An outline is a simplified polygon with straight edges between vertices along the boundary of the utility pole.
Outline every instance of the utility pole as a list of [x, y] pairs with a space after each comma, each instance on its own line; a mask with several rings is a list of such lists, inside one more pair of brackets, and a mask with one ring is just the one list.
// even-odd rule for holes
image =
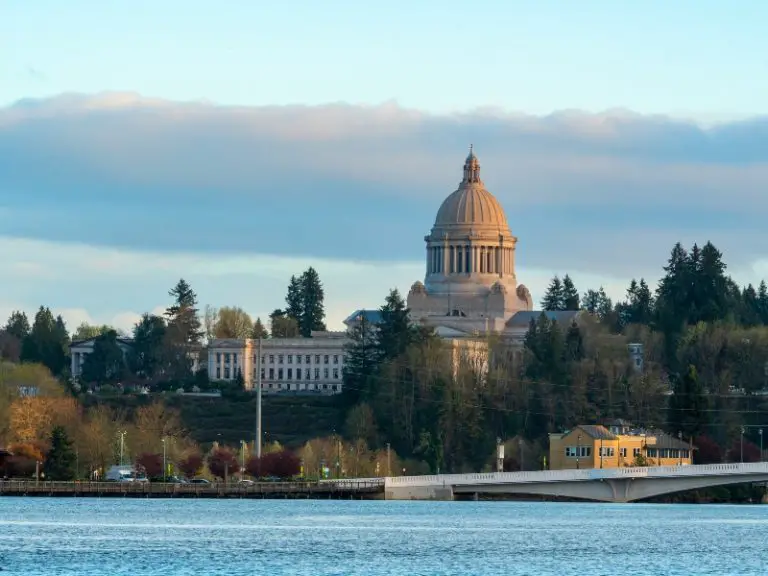
[[126, 433], [127, 432], [124, 431], [120, 432], [120, 466], [123, 466], [124, 458], [124, 437]]
[[742, 425], [740, 432], [741, 432], [740, 437], [740, 460], [743, 465], [744, 460], [743, 457], [743, 438], [745, 431], [744, 425], [743, 427]]
[[261, 458], [262, 448], [262, 339], [261, 335], [258, 339], [257, 384], [256, 397], [257, 395], [257, 408], [256, 425], [255, 454], [257, 458]]
[[760, 462], [763, 462], [763, 430], [761, 427], [758, 432], [759, 432], [760, 442]]

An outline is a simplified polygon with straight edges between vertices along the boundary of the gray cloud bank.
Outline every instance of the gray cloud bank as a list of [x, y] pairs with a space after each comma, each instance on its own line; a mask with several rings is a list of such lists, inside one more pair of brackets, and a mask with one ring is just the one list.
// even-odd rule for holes
[[44, 100], [25, 100], [0, 111], [0, 222], [7, 235], [153, 250], [253, 252], [380, 261], [422, 258], [423, 242], [442, 199], [457, 186], [467, 146], [473, 142], [481, 161], [485, 183], [504, 205], [513, 232], [521, 238], [519, 262], [527, 267], [624, 275], [659, 269], [673, 243], [711, 240], [723, 248], [731, 266], [742, 266], [768, 255], [768, 236], [763, 231], [763, 215], [768, 200], [768, 119], [760, 118], [704, 128], [687, 121], [615, 110], [598, 115], [567, 111], [544, 117], [483, 112], [438, 116], [389, 105], [360, 107], [341, 104], [316, 107], [226, 107], [203, 103], [176, 103], [129, 94], [109, 93], [91, 96], [66, 95]]

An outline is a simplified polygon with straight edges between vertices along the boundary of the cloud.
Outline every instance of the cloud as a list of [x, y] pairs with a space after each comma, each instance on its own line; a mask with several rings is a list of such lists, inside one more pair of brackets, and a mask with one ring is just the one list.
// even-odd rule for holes
[[[329, 286], [329, 306], [338, 321], [349, 309], [379, 303], [389, 286], [407, 287], [422, 276], [423, 237], [430, 229], [441, 200], [457, 187], [468, 143], [474, 143], [488, 188], [500, 199], [518, 243], [518, 266], [541, 280], [520, 279], [533, 288], [555, 272], [586, 278], [583, 283], [622, 286], [633, 275], [657, 279], [673, 244], [714, 241], [737, 276], [755, 280], [768, 256], [762, 213], [768, 208], [768, 118], [757, 118], [702, 126], [687, 120], [612, 110], [597, 115], [567, 110], [543, 117], [483, 110], [451, 115], [428, 114], [389, 103], [378, 106], [327, 105], [321, 106], [226, 107], [204, 102], [174, 102], [128, 93], [68, 94], [44, 100], [24, 100], [0, 110], [0, 225], [12, 260], [4, 271], [18, 279], [18, 291], [5, 295], [9, 302], [50, 302], [65, 308], [81, 307], [100, 321], [129, 321], [130, 315], [165, 302], [168, 288], [180, 276], [194, 277], [203, 302], [214, 304], [242, 303], [261, 315], [281, 305], [286, 278], [314, 263]], [[64, 260], [73, 267], [66, 275], [51, 277]]]

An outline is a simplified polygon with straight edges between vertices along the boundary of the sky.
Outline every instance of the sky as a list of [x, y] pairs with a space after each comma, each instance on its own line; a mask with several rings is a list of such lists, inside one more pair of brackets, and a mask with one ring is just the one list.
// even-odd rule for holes
[[42, 303], [62, 314], [72, 330], [82, 321], [108, 323], [127, 330], [142, 311], [158, 311], [169, 304], [168, 291], [181, 276], [193, 285], [202, 306], [240, 305], [256, 317], [282, 306], [289, 277], [315, 265], [325, 285], [329, 328], [342, 329], [341, 320], [357, 308], [379, 306], [391, 287], [404, 292], [424, 275], [424, 242], [442, 200], [457, 187], [469, 143], [474, 144], [487, 188], [499, 198], [518, 242], [518, 277], [539, 301], [551, 275], [569, 273], [582, 291], [602, 285], [618, 299], [632, 277], [645, 277], [654, 285], [673, 244], [713, 241], [723, 251], [731, 273], [740, 283], [759, 282], [768, 271], [768, 240], [763, 224], [768, 195], [768, 39], [761, 29], [768, 16], [768, 3], [747, 0], [622, 3], [604, 1], [410, 2], [192, 2], [0, 1], [0, 254], [0, 318], [19, 308], [33, 312]]

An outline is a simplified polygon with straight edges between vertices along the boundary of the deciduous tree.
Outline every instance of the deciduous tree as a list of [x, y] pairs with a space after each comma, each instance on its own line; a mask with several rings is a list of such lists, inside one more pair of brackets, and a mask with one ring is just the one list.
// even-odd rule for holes
[[208, 468], [213, 475], [223, 479], [228, 476], [231, 476], [239, 472], [240, 468], [237, 458], [234, 452], [228, 448], [220, 447], [213, 450], [208, 459]]

